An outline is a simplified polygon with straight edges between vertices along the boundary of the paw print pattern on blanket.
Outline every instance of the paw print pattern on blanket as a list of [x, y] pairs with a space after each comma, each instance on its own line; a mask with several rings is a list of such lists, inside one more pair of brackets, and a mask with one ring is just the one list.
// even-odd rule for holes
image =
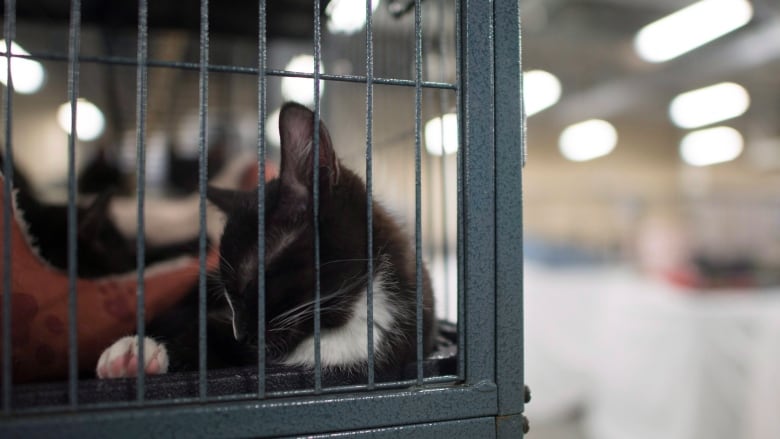
[[[35, 253], [16, 217], [11, 225], [11, 273], [12, 372], [14, 382], [22, 382], [64, 379], [68, 372], [68, 292], [69, 280], [67, 274], [51, 267]], [[135, 331], [137, 274], [130, 274], [101, 279], [77, 279], [77, 313], [78, 363], [81, 371], [93, 371], [103, 350], [124, 335]], [[199, 264], [197, 258], [184, 258], [147, 268], [144, 281], [146, 313], [147, 320], [153, 318], [183, 297], [197, 282]], [[211, 268], [216, 267], [218, 258], [215, 250], [208, 255], [207, 265]], [[4, 179], [0, 175], [0, 207], [4, 202]], [[0, 248], [6, 244], [4, 235], [0, 232]], [[0, 251], [0, 270], [5, 265]], [[4, 220], [0, 213], [0, 231]]]

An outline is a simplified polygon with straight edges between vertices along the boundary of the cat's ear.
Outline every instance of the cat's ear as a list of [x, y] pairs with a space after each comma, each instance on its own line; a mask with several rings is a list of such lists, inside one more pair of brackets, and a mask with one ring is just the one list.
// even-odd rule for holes
[[[279, 129], [281, 141], [281, 156], [280, 177], [282, 185], [294, 189], [298, 192], [302, 189], [310, 194], [313, 180], [313, 164], [312, 159], [313, 153], [314, 113], [306, 107], [296, 103], [288, 102], [281, 108], [279, 120]], [[339, 163], [334, 151], [331, 139], [325, 124], [320, 120], [319, 127], [319, 177], [321, 187], [326, 190], [338, 183], [339, 175]]]
[[244, 205], [248, 196], [245, 192], [241, 191], [220, 188], [212, 186], [208, 186], [206, 196], [209, 201], [225, 213], [233, 212]]

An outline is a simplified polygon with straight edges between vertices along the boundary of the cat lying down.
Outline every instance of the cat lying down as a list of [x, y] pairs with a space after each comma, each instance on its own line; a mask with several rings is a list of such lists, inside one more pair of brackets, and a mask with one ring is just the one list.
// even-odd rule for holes
[[[279, 177], [267, 183], [265, 194], [265, 353], [269, 364], [311, 367], [315, 365], [314, 327], [315, 287], [313, 187], [313, 113], [301, 105], [289, 103], [282, 107], [279, 122], [281, 141], [281, 164]], [[367, 341], [367, 205], [365, 184], [355, 173], [341, 165], [335, 153], [327, 128], [319, 122], [319, 283], [321, 295], [321, 363], [324, 368], [365, 370], [368, 356]], [[219, 272], [209, 277], [207, 340], [208, 368], [256, 365], [258, 344], [258, 195], [256, 191], [242, 192], [210, 187], [208, 199], [224, 212], [227, 218], [220, 244], [221, 259]], [[417, 358], [416, 319], [416, 277], [415, 256], [408, 237], [384, 209], [376, 203], [372, 205], [373, 259], [373, 339], [376, 371], [394, 371]], [[198, 369], [198, 295], [195, 291], [180, 304], [148, 325], [144, 342], [144, 369], [147, 375]], [[98, 378], [134, 376], [138, 371], [137, 336], [120, 338], [103, 352], [96, 367]], [[423, 350], [426, 355], [432, 350], [434, 329], [433, 297], [427, 271], [422, 268], [423, 313]]]

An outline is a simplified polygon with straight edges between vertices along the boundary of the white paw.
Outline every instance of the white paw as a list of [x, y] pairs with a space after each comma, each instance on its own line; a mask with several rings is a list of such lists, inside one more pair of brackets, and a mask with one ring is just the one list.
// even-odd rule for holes
[[[127, 336], [118, 340], [103, 352], [98, 362], [96, 370], [98, 378], [108, 378], [131, 377], [136, 376], [138, 369], [138, 336]], [[144, 338], [144, 367], [145, 373], [150, 375], [167, 373], [169, 363], [167, 351], [163, 344], [157, 342], [149, 337]]]

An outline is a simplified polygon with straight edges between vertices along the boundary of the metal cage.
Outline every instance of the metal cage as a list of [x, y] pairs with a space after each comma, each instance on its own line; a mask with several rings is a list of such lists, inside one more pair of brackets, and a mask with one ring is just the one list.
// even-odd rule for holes
[[[205, 320], [207, 109], [210, 72], [254, 75], [257, 81], [259, 186], [264, 185], [266, 96], [267, 77], [292, 76], [313, 78], [315, 123], [320, 119], [319, 80], [365, 84], [367, 131], [365, 157], [368, 192], [371, 198], [373, 98], [374, 85], [382, 84], [415, 89], [415, 190], [418, 317], [418, 352], [416, 368], [409, 379], [384, 384], [374, 377], [371, 355], [365, 384], [332, 387], [324, 384], [319, 359], [319, 314], [315, 312], [315, 359], [310, 389], [279, 392], [270, 387], [262, 348], [251, 384], [255, 391], [234, 395], [216, 395], [208, 389], [215, 385], [205, 366], [205, 325], [201, 324], [200, 372], [191, 380], [197, 387], [194, 397], [153, 400], [147, 394], [153, 384], [142, 371], [134, 381], [134, 397], [123, 403], [86, 403], [80, 399], [77, 330], [76, 245], [76, 200], [75, 136], [68, 136], [68, 187], [69, 315], [68, 326], [69, 372], [63, 404], [28, 410], [14, 406], [15, 385], [12, 378], [12, 254], [10, 244], [12, 215], [12, 184], [5, 184], [3, 213], [2, 348], [2, 409], [0, 437], [74, 436], [177, 436], [328, 437], [332, 435], [386, 437], [521, 437], [524, 421], [522, 294], [522, 172], [525, 144], [520, 53], [520, 13], [518, 0], [455, 1], [456, 82], [423, 81], [421, 0], [403, 3], [414, 12], [414, 80], [374, 76], [374, 62], [371, 1], [366, 1], [365, 75], [321, 74], [321, 1], [313, 0], [314, 74], [270, 69], [266, 57], [266, 1], [258, 1], [257, 66], [250, 69], [209, 63], [209, 1], [200, 0], [200, 50], [198, 63], [164, 62], [148, 58], [149, 25], [147, 0], [138, 0], [137, 56], [133, 58], [94, 59], [80, 54], [81, 1], [70, 1], [68, 53], [3, 54], [10, 79], [12, 58], [45, 59], [68, 63], [68, 95], [71, 107], [71, 133], [76, 131], [76, 103], [79, 97], [80, 64], [87, 62], [110, 63], [136, 67], [136, 170], [139, 181], [144, 181], [147, 131], [148, 68], [184, 68], [198, 73], [200, 233], [200, 317]], [[421, 102], [423, 90], [450, 90], [455, 93], [460, 141], [457, 160], [458, 355], [454, 373], [431, 377], [425, 372], [422, 351], [421, 243]], [[7, 181], [13, 181], [13, 84], [4, 89], [4, 109], [6, 157], [3, 172]], [[144, 242], [138, 241], [137, 329], [139, 338], [144, 337]], [[4, 1], [4, 40], [14, 41], [17, 5], [14, 0]], [[145, 188], [138, 184], [138, 236], [144, 236]], [[264, 248], [264, 236], [257, 236], [259, 249]], [[368, 335], [368, 352], [373, 352], [372, 337]], [[259, 303], [263, 303], [264, 288], [261, 281]], [[260, 324], [262, 329], [264, 310], [260, 305]], [[258, 267], [264, 267], [262, 251]], [[372, 327], [369, 310], [369, 335]]]

